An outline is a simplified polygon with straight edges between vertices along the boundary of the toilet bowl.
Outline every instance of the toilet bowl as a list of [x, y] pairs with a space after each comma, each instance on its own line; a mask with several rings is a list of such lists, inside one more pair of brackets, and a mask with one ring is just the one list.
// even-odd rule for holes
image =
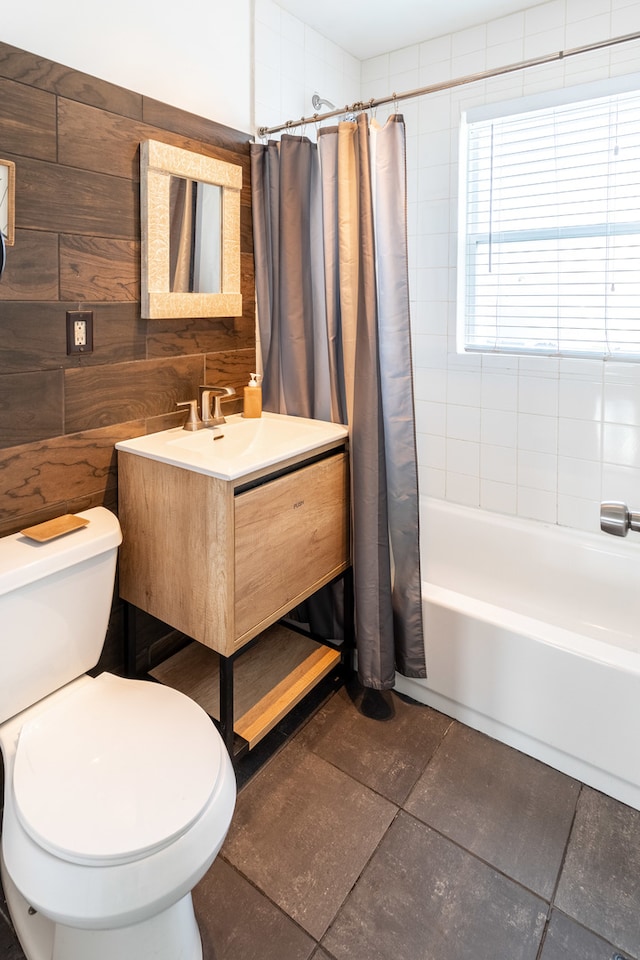
[[[33, 547], [19, 536], [0, 539], [0, 654], [15, 713], [8, 716], [0, 678], [0, 744], [6, 769], [1, 864], [3, 884], [14, 926], [28, 960], [200, 960], [201, 944], [191, 900], [191, 890], [210, 866], [224, 841], [233, 813], [236, 792], [234, 771], [222, 740], [207, 714], [194, 702], [174, 689], [104, 673], [95, 678], [77, 672], [79, 661], [97, 660], [106, 633], [120, 533], [116, 518], [101, 507], [81, 514], [90, 524], [60, 541]], [[30, 676], [23, 676], [29, 657], [12, 649], [24, 644], [31, 649]], [[56, 677], [55, 687], [41, 678], [49, 668]]]

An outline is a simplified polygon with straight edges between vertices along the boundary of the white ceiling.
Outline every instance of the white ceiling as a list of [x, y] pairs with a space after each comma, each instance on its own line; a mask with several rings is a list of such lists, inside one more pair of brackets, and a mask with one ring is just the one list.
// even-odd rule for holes
[[419, 42], [469, 27], [537, 5], [544, 0], [451, 0], [276, 0], [280, 6], [359, 59], [363, 60]]

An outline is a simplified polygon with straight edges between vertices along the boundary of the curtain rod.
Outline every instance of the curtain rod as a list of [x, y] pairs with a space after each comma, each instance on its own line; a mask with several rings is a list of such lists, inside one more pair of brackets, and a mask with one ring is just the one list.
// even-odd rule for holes
[[272, 127], [258, 127], [258, 136], [263, 137], [284, 130], [328, 119], [337, 116], [375, 108], [382, 105], [410, 99], [523, 70], [532, 67], [555, 62], [581, 54], [596, 51], [631, 41], [640, 39], [640, 31], [598, 42], [560, 51], [501, 67], [493, 68], [485, 71], [430, 85], [377, 99], [372, 98], [368, 101], [357, 101], [350, 105], [321, 114], [317, 113], [297, 120], [290, 120]]

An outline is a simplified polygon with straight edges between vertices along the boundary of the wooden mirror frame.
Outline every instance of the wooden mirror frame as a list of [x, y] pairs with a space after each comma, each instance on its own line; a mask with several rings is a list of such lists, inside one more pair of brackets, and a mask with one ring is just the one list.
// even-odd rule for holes
[[[241, 316], [242, 310], [240, 263], [240, 194], [242, 186], [242, 168], [238, 165], [218, 160], [150, 139], [141, 143], [141, 314], [145, 319]], [[221, 258], [221, 293], [194, 293], [170, 292], [170, 207], [169, 200], [171, 175], [216, 185], [222, 187]]]

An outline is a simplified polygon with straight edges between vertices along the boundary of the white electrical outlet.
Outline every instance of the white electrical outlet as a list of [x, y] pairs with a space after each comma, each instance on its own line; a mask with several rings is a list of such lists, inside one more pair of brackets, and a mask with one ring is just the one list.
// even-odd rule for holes
[[87, 325], [85, 320], [74, 320], [74, 346], [78, 347], [87, 345]]
[[89, 310], [77, 310], [73, 311], [67, 311], [66, 315], [67, 343], [67, 355], [90, 353], [93, 351], [93, 311]]

